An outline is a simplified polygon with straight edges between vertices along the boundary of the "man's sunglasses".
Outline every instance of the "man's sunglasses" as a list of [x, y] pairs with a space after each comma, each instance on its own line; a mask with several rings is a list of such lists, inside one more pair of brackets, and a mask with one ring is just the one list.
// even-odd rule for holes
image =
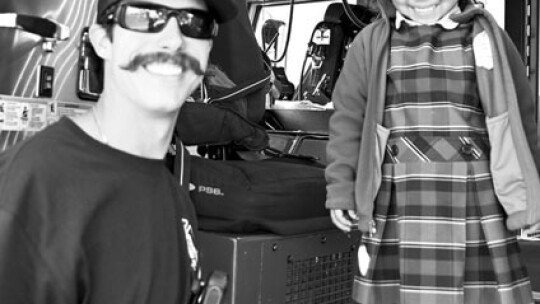
[[217, 34], [218, 26], [211, 14], [206, 11], [198, 9], [176, 9], [152, 3], [140, 2], [122, 3], [112, 11], [107, 14], [105, 22], [109, 23], [114, 22], [118, 24], [123, 28], [137, 32], [148, 33], [157, 33], [163, 30], [171, 17], [175, 17], [178, 23], [181, 33], [187, 37], [199, 39], [213, 39]]

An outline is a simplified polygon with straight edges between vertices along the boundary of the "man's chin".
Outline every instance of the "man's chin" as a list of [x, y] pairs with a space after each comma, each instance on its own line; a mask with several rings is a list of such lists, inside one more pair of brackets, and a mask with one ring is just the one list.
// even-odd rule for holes
[[187, 97], [180, 96], [178, 95], [160, 94], [156, 92], [158, 94], [150, 94], [146, 98], [145, 106], [148, 113], [152, 113], [155, 117], [170, 117], [177, 114], [179, 110], [184, 103]]

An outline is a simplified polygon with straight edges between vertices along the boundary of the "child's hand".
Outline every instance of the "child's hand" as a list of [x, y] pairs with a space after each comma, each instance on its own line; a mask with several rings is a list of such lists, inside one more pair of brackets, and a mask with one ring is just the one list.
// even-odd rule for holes
[[350, 232], [352, 228], [356, 226], [358, 221], [358, 216], [357, 216], [355, 211], [353, 210], [338, 210], [332, 209], [330, 212], [331, 217], [332, 221], [336, 227], [345, 232]]

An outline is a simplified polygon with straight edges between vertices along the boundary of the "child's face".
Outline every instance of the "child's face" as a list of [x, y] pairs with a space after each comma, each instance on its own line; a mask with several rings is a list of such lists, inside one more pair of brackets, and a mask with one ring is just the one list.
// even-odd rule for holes
[[391, 0], [397, 10], [402, 14], [419, 23], [426, 24], [434, 23], [449, 12], [456, 4], [459, 0]]

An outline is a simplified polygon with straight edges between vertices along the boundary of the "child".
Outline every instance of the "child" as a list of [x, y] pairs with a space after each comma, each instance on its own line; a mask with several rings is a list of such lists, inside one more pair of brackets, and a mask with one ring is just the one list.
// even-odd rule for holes
[[471, 0], [379, 0], [383, 17], [361, 31], [349, 50], [343, 69], [334, 91], [335, 112], [330, 121], [330, 141], [327, 149], [329, 164], [326, 171], [328, 196], [327, 203], [334, 225], [347, 232], [355, 225], [364, 233], [362, 241], [366, 246], [370, 259], [368, 271], [355, 279], [353, 298], [361, 304], [410, 303], [481, 303], [533, 303], [529, 279], [520, 258], [515, 230], [540, 222], [540, 161], [534, 103], [523, 64], [514, 46], [489, 13]]

